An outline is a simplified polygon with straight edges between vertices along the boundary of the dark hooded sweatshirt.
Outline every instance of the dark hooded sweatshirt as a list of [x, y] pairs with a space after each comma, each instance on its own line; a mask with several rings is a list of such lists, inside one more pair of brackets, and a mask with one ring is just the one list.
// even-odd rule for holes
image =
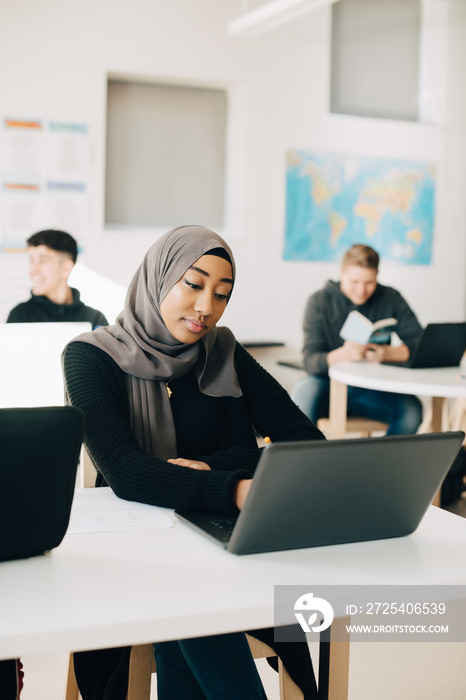
[[26, 302], [21, 303], [11, 310], [7, 319], [7, 323], [61, 322], [90, 322], [93, 328], [100, 326], [107, 326], [108, 322], [104, 315], [99, 311], [84, 304], [80, 299], [80, 294], [77, 289], [72, 288], [73, 300], [71, 304], [56, 304], [45, 296], [37, 296], [31, 293], [31, 298]]

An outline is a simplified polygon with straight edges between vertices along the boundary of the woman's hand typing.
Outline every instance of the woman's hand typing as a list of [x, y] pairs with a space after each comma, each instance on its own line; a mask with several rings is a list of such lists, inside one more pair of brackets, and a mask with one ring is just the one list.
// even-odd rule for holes
[[243, 479], [238, 481], [234, 495], [234, 500], [235, 504], [240, 511], [243, 507], [246, 499], [252, 484], [252, 479]]

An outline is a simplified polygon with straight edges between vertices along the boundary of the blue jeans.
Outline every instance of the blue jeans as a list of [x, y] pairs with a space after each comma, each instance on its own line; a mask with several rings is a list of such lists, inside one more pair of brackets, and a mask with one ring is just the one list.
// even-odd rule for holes
[[[387, 435], [399, 435], [416, 433], [422, 421], [422, 404], [416, 396], [358, 388], [348, 386], [348, 405], [347, 412], [348, 416], [357, 416], [388, 423]], [[327, 376], [309, 375], [300, 381], [292, 391], [292, 398], [301, 410], [315, 423], [319, 418], [328, 417], [329, 413], [329, 390], [330, 380]]]
[[266, 696], [244, 633], [229, 634], [159, 643], [154, 643], [154, 654], [157, 666], [157, 691], [159, 700], [255, 700], [266, 700]]

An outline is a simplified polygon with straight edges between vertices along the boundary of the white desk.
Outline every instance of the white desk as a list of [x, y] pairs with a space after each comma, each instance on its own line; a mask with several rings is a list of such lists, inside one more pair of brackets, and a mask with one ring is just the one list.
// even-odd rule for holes
[[358, 363], [350, 362], [342, 362], [334, 364], [329, 369], [330, 383], [329, 438], [336, 439], [344, 437], [347, 411], [347, 386], [351, 386], [382, 391], [432, 397], [432, 416], [430, 424], [430, 432], [436, 432], [441, 430], [443, 405], [446, 398], [466, 398], [466, 379], [459, 378], [460, 368], [412, 369], [397, 367], [363, 361]]
[[[49, 555], [21, 561], [0, 563], [0, 658], [125, 645], [273, 626], [273, 585], [354, 584], [366, 585], [466, 583], [466, 558], [460, 554], [466, 550], [466, 520], [439, 509], [431, 507], [415, 534], [404, 538], [239, 557], [231, 555], [178, 522], [172, 529], [70, 535]], [[330, 678], [329, 699], [344, 700], [347, 696], [345, 644], [335, 644], [343, 658], [343, 678]]]

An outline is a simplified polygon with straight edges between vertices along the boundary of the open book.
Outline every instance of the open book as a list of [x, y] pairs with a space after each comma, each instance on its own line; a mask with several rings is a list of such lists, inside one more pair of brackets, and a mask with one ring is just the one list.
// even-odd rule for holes
[[373, 323], [356, 309], [349, 313], [347, 318], [340, 331], [340, 335], [343, 339], [362, 344], [371, 343], [375, 343], [389, 345], [391, 340], [391, 334], [397, 324], [397, 320], [393, 318], [383, 319]]

